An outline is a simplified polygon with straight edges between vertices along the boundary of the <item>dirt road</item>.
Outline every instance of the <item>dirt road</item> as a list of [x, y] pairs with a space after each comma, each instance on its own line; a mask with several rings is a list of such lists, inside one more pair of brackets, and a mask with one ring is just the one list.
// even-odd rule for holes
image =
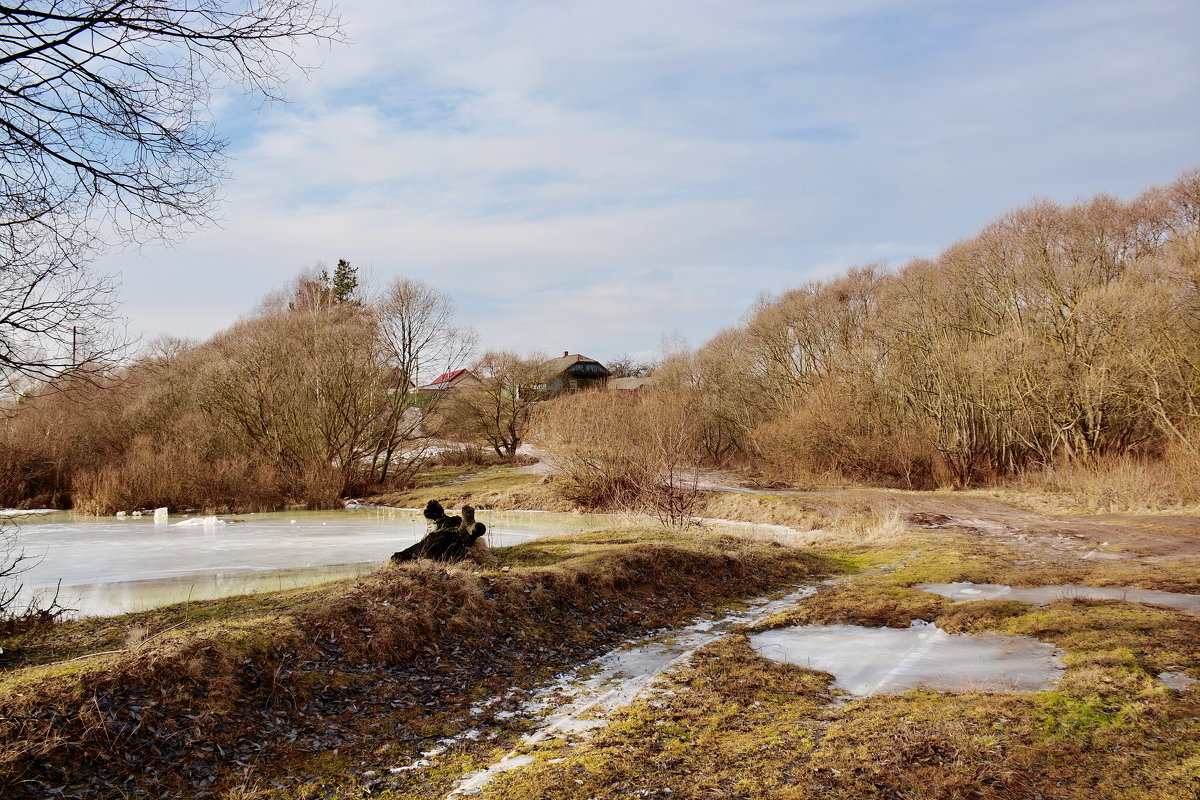
[[1049, 515], [1019, 508], [993, 499], [952, 491], [927, 492], [861, 488], [815, 491], [765, 490], [742, 487], [729, 475], [714, 473], [703, 476], [698, 487], [705, 490], [785, 497], [824, 513], [833, 514], [896, 509], [911, 526], [929, 529], [954, 529], [1014, 544], [1023, 543], [1080, 557], [1153, 559], [1157, 558], [1200, 557], [1200, 516], [1177, 514], [1145, 514]]

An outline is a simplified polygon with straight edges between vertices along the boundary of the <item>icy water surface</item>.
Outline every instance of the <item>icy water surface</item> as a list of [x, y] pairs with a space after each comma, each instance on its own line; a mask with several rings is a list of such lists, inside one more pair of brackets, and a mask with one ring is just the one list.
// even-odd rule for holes
[[[18, 523], [16, 548], [35, 558], [30, 569], [19, 577], [27, 597], [52, 595], [61, 580], [60, 604], [86, 615], [111, 615], [184, 601], [295, 587], [360, 574], [376, 568], [396, 552], [419, 540], [425, 534], [426, 524], [419, 511], [375, 508], [325, 512], [285, 512], [223, 516], [218, 518], [171, 516], [166, 524], [155, 524], [151, 515], [125, 519], [76, 517], [64, 512], [11, 518]], [[508, 546], [551, 534], [594, 529], [612, 524], [612, 519], [589, 515], [506, 512], [479, 512], [479, 519], [489, 526], [488, 541], [492, 546]]]
[[[616, 649], [588, 663], [537, 694], [513, 715], [538, 717], [537, 727], [521, 739], [522, 747], [556, 737], [567, 738], [586, 735], [589, 731], [607, 724], [606, 716], [615, 709], [627, 705], [647, 690], [656, 679], [691, 656], [698, 649], [729, 633], [736, 626], [761, 620], [786, 609], [815, 592], [815, 588], [806, 586], [774, 599], [763, 597], [749, 602], [745, 609], [714, 620], [702, 620], [651, 641]], [[515, 750], [487, 768], [465, 776], [447, 798], [455, 798], [477, 794], [499, 774], [517, 769], [532, 763], [532, 758]], [[423, 763], [393, 770], [397, 772], [429, 764]], [[438, 756], [443, 749], [424, 754], [430, 758]], [[586, 679], [577, 678], [579, 673], [588, 674]]]
[[1192, 611], [1200, 612], [1200, 595], [1185, 594], [1128, 587], [1092, 587], [1072, 584], [1021, 588], [1004, 585], [959, 582], [915, 584], [916, 588], [958, 601], [999, 599], [1014, 600], [1034, 605], [1046, 605], [1060, 600], [1076, 598], [1116, 600], [1157, 605]]
[[806, 626], [767, 631], [750, 637], [751, 645], [761, 656], [833, 674], [835, 686], [859, 697], [882, 692], [898, 692], [917, 687], [951, 691], [1034, 691], [1050, 688], [1062, 670], [1059, 652], [1053, 645], [1026, 637], [1014, 637], [997, 634], [949, 634], [934, 625], [916, 622], [908, 629], [859, 627], [847, 625]]

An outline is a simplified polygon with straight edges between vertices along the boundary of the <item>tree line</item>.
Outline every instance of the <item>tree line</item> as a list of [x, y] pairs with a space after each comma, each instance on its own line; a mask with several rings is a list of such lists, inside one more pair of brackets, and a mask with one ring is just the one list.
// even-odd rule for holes
[[69, 507], [94, 515], [141, 507], [264, 510], [298, 502], [313, 508], [334, 507], [339, 499], [403, 484], [431, 454], [431, 443], [446, 435], [511, 456], [528, 427], [532, 399], [516, 390], [535, 378], [542, 359], [491, 351], [470, 362], [479, 378], [470, 393], [445, 394], [413, 391], [438, 374], [466, 363], [476, 347], [474, 332], [456, 323], [450, 297], [418, 281], [398, 279], [365, 298], [353, 267], [343, 259], [332, 272], [304, 274], [245, 319], [203, 343], [163, 339], [130, 364], [100, 379], [68, 376], [38, 384], [8, 407], [0, 428], [0, 504]]
[[655, 371], [653, 389], [633, 397], [562, 397], [540, 413], [534, 437], [560, 467], [559, 494], [587, 506], [632, 507], [651, 511], [692, 506], [696, 483], [686, 467], [734, 468], [770, 484], [806, 487], [854, 482], [910, 489], [1008, 485], [1077, 496], [1094, 493], [1106, 508], [1200, 503], [1200, 169], [1192, 169], [1167, 186], [1150, 189], [1127, 203], [1105, 195], [1068, 205], [1041, 202], [1010, 212], [931, 259], [917, 259], [897, 269], [865, 264], [837, 277], [760, 298], [740, 324], [720, 332], [701, 347], [674, 353]]
[[[638, 507], [676, 519], [692, 510], [695, 467], [735, 468], [789, 486], [855, 481], [904, 488], [962, 487], [1016, 480], [1076, 468], [1153, 467], [1154, 491], [1175, 502], [1200, 501], [1200, 169], [1126, 202], [1105, 195], [1066, 206], [1043, 202], [1013, 211], [936, 256], [892, 269], [872, 264], [758, 300], [740, 325], [722, 331], [699, 348], [673, 353], [655, 368], [648, 390], [570, 394], [547, 403], [527, 388], [544, 380], [542, 357], [490, 351], [470, 361], [475, 336], [455, 322], [452, 299], [423, 284], [401, 278], [373, 293], [362, 290], [348, 261], [329, 273], [304, 275], [249, 317], [202, 344], [167, 340], [103, 381], [65, 377], [40, 385], [8, 408], [0, 440], [0, 504], [69, 505], [93, 513], [156, 505], [218, 509], [272, 508], [299, 501], [315, 508], [405, 482], [430, 454], [431, 440], [454, 441], [510, 458], [528, 438], [557, 466], [554, 488], [581, 507]], [[412, 391], [436, 374], [466, 365], [473, 369], [470, 387], [441, 393]]]
[[740, 464], [780, 481], [858, 480], [900, 487], [966, 486], [1000, 480], [1062, 464], [1128, 459], [1169, 463], [1196, 500], [1200, 457], [1200, 170], [1192, 169], [1168, 186], [1150, 189], [1127, 203], [1106, 195], [1069, 205], [1039, 202], [1007, 214], [932, 259], [917, 259], [894, 271], [874, 264], [759, 300], [740, 325], [723, 331], [694, 352], [681, 354], [659, 371], [658, 386], [687, 404], [698, 422], [697, 461], [711, 465]]

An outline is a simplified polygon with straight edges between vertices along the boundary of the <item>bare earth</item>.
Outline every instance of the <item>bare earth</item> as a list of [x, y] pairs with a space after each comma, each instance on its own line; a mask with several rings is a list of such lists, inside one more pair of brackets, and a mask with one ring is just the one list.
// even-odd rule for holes
[[912, 526], [933, 529], [954, 529], [1013, 544], [1023, 544], [1068, 555], [1092, 558], [1159, 558], [1200, 557], [1200, 517], [1181, 514], [1147, 514], [1049, 515], [1018, 508], [995, 500], [947, 491], [925, 492], [859, 488], [807, 492], [791, 490], [758, 490], [741, 487], [728, 475], [712, 474], [704, 476], [700, 483], [701, 489], [788, 497], [824, 512], [855, 512], [874, 509], [896, 509]]

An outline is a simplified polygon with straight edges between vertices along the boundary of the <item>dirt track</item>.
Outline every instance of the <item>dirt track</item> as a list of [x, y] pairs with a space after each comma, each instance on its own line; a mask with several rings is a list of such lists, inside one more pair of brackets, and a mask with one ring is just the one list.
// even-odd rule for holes
[[727, 475], [712, 475], [701, 481], [701, 489], [786, 497], [827, 513], [896, 509], [912, 526], [932, 529], [951, 528], [1010, 543], [1023, 543], [1078, 557], [1097, 558], [1155, 558], [1200, 557], [1200, 516], [1157, 514], [1048, 515], [1018, 508], [996, 500], [947, 491], [926, 492], [860, 488], [806, 492], [793, 490], [759, 490], [736, 486]]
[[998, 539], [1006, 539], [1032, 543], [1037, 540], [1056, 549], [1075, 549], [1092, 558], [1133, 557], [1200, 557], [1200, 517], [1179, 515], [1119, 514], [1051, 516], [1017, 508], [994, 500], [942, 492], [904, 492], [852, 489], [840, 491], [796, 494], [797, 498], [819, 507], [828, 504], [844, 507], [849, 503], [895, 507], [910, 523], [919, 527], [938, 528], [952, 527]]

